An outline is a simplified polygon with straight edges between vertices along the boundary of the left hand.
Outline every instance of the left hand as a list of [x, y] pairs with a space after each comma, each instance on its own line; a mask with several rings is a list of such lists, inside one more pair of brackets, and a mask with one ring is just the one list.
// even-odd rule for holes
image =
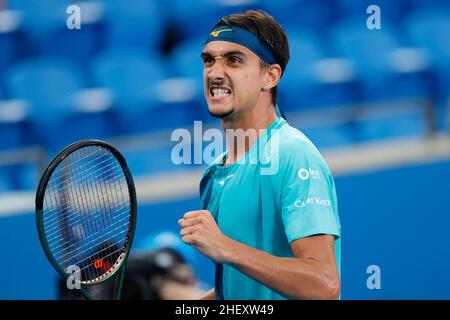
[[208, 210], [199, 210], [197, 211], [191, 211], [186, 213], [178, 222], [182, 229], [181, 229], [180, 233], [182, 237], [182, 241], [191, 245], [204, 254], [217, 262], [222, 262], [231, 243], [231, 239], [224, 235], [219, 228], [211, 214]]

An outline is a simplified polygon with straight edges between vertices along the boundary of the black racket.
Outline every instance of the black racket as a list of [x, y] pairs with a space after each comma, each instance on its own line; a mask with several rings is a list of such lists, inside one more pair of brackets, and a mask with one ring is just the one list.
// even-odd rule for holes
[[124, 158], [117, 149], [104, 142], [96, 140], [83, 140], [66, 147], [53, 159], [41, 177], [36, 196], [36, 220], [40, 241], [47, 257], [53, 266], [66, 280], [69, 289], [78, 289], [87, 299], [91, 298], [85, 287], [99, 284], [109, 279], [117, 272], [113, 298], [120, 299], [122, 282], [127, 259], [132, 243], [136, 222], [136, 194], [133, 180]]

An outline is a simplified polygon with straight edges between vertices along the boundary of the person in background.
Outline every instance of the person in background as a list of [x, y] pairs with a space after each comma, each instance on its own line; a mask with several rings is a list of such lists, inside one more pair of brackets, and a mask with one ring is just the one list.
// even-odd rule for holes
[[181, 254], [172, 248], [163, 248], [155, 251], [150, 251], [137, 254], [131, 257], [128, 262], [123, 285], [123, 294], [122, 298], [125, 300], [187, 300], [196, 299], [205, 292], [198, 286], [198, 282], [191, 267], [186, 262]]

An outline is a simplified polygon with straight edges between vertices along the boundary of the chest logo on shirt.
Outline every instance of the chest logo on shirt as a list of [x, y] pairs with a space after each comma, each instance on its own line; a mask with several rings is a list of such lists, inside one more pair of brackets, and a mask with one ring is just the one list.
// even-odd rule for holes
[[312, 168], [305, 169], [307, 168], [301, 168], [298, 172], [298, 177], [302, 180], [307, 180], [310, 178], [314, 179], [315, 180], [320, 180], [321, 178], [319, 171], [311, 169]]

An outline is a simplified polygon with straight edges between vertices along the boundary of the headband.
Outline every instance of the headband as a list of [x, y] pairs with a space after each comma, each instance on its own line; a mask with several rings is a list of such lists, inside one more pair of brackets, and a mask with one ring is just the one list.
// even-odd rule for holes
[[233, 26], [219, 26], [210, 33], [207, 38], [205, 44], [211, 41], [224, 41], [231, 42], [242, 45], [252, 51], [268, 64], [274, 64], [278, 62], [274, 55], [272, 50], [267, 45], [260, 41], [258, 37], [252, 33], [244, 29]]

